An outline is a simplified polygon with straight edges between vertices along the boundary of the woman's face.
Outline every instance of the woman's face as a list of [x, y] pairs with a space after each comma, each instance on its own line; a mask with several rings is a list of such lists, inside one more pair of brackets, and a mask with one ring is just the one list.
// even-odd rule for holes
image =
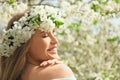
[[54, 32], [47, 32], [41, 31], [38, 29], [36, 29], [35, 32], [32, 37], [31, 40], [29, 51], [28, 50], [29, 59], [33, 61], [42, 61], [50, 59], [58, 59], [58, 57], [59, 59], [57, 50], [58, 42], [53, 33]]

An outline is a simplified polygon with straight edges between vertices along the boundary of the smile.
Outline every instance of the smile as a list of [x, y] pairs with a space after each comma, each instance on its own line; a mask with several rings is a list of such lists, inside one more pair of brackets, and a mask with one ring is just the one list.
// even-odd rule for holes
[[51, 53], [57, 53], [57, 48], [55, 47], [48, 49], [48, 52]]

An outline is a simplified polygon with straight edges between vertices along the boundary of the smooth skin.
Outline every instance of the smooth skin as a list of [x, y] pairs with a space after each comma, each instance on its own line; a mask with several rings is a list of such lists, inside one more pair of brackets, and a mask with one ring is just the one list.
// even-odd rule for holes
[[[26, 68], [22, 76], [22, 80], [50, 80], [58, 78], [67, 78], [74, 77], [74, 75], [70, 68], [66, 65], [58, 61], [59, 58], [57, 50], [58, 45], [58, 41], [54, 35], [53, 32], [47, 32], [41, 31], [38, 29], [36, 29], [34, 34], [33, 35], [31, 39], [30, 47], [28, 53], [28, 63]], [[41, 65], [43, 66], [40, 66]]]

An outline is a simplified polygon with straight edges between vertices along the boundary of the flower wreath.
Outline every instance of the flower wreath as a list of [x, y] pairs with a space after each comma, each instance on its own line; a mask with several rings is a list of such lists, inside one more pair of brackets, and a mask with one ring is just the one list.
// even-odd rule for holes
[[[9, 57], [11, 55], [12, 55], [16, 48], [21, 46], [21, 44], [26, 42], [30, 39], [32, 34], [34, 33], [34, 29], [38, 29], [48, 32], [48, 31], [52, 31], [53, 29], [57, 27], [58, 28], [65, 23], [63, 22], [62, 17], [62, 16], [59, 10], [49, 6], [42, 5], [40, 6], [35, 6], [31, 8], [30, 7], [30, 12], [28, 13], [24, 13], [26, 14], [22, 17], [17, 21], [16, 20], [13, 24], [15, 25], [12, 26], [13, 28], [6, 31], [5, 29], [2, 33], [2, 38], [3, 40], [1, 44], [0, 42], [0, 53], [1, 51], [0, 55], [2, 56]], [[24, 26], [26, 27], [23, 27]]]

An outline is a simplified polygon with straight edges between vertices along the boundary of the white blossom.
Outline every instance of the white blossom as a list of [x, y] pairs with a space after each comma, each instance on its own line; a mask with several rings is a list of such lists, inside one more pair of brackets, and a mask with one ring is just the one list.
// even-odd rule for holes
[[[3, 56], [10, 57], [8, 56], [12, 55], [16, 48], [21, 46], [21, 43], [26, 43], [31, 37], [34, 32], [34, 29], [39, 29], [47, 32], [49, 31], [53, 31], [54, 28], [58, 26], [62, 26], [60, 25], [56, 25], [55, 22], [56, 21], [61, 19], [61, 16], [62, 15], [56, 14], [60, 12], [58, 10], [54, 8], [49, 6], [45, 6], [41, 5], [42, 6], [36, 6], [31, 8], [29, 17], [27, 13], [17, 21], [14, 22], [13, 24], [14, 24], [12, 29], [6, 30], [8, 31], [3, 32], [1, 28], [0, 31], [2, 34], [0, 34], [0, 36], [3, 34], [5, 35], [1, 37], [5, 40], [0, 44], [0, 48], [1, 54]], [[6, 11], [8, 6], [6, 3], [6, 7], [5, 5]], [[18, 7], [15, 7], [20, 9], [20, 7], [16, 5]], [[53, 20], [50, 18], [54, 18], [54, 20]], [[12, 10], [13, 10], [13, 8], [9, 9]], [[12, 11], [7, 11], [10, 12]], [[22, 3], [21, 5], [23, 5]], [[60, 19], [58, 19], [59, 17]], [[40, 22], [37, 22], [38, 21]]]

